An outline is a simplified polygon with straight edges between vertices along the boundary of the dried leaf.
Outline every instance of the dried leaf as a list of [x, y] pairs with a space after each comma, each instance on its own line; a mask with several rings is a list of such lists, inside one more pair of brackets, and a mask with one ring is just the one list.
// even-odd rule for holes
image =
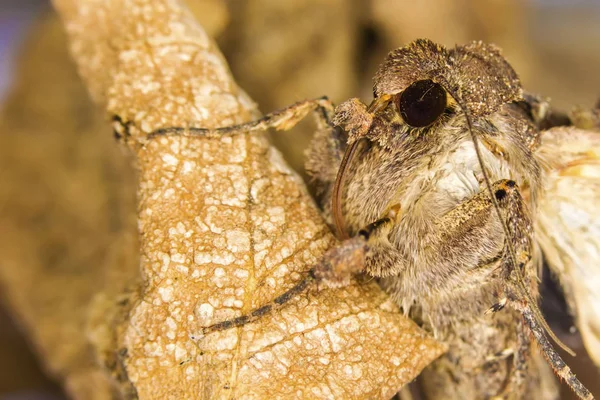
[[[87, 317], [88, 339], [117, 378], [141, 398], [179, 398], [327, 397], [388, 398], [442, 352], [444, 348], [403, 317], [374, 283], [299, 296], [278, 314], [238, 329], [215, 333], [198, 342], [194, 338], [202, 326], [250, 311], [293, 285], [300, 277], [335, 242], [298, 177], [292, 173], [261, 133], [216, 139], [172, 137], [147, 140], [146, 134], [158, 128], [173, 126], [217, 127], [242, 122], [259, 116], [252, 102], [234, 83], [221, 54], [187, 10], [174, 1], [54, 1], [70, 34], [72, 52], [91, 95], [109, 114], [131, 123], [128, 142], [139, 166], [138, 207], [142, 282], [137, 289], [135, 277], [112, 282], [123, 294], [117, 298], [107, 289], [90, 300], [91, 292], [82, 294], [90, 305], [89, 314], [72, 314], [62, 309], [65, 326], [81, 329], [82, 322], [72, 323], [69, 318]], [[60, 286], [64, 307], [80, 305], [75, 292], [92, 288], [94, 271], [80, 272], [86, 280], [82, 287]], [[28, 326], [32, 333], [43, 331], [27, 309], [28, 299], [20, 295], [21, 312], [32, 320]], [[42, 269], [30, 276], [33, 283], [47, 278]], [[84, 331], [69, 331], [78, 342], [85, 341]], [[78, 379], [81, 399], [86, 380]], [[77, 372], [73, 368], [62, 371], [68, 378]], [[111, 265], [99, 274], [115, 271]], [[60, 339], [70, 340], [64, 331]]]

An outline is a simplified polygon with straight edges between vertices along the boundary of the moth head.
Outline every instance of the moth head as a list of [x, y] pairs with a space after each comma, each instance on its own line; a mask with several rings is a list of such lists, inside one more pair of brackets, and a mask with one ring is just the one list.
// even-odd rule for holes
[[333, 189], [332, 206], [336, 228], [340, 238], [347, 238], [342, 211], [342, 191], [346, 171], [358, 146], [358, 139], [369, 138], [374, 119], [380, 114], [389, 111], [389, 105], [393, 104], [403, 123], [412, 128], [424, 128], [436, 123], [445, 112], [452, 102], [458, 112], [463, 114], [472, 138], [476, 141], [472, 121], [477, 118], [494, 113], [504, 104], [522, 100], [523, 93], [517, 74], [495, 46], [476, 42], [449, 50], [426, 39], [418, 39], [410, 44], [390, 52], [379, 68], [374, 78], [374, 99], [368, 108], [353, 100], [341, 104], [333, 120], [349, 132], [349, 145], [346, 150]]
[[393, 101], [397, 110], [405, 123], [413, 127], [425, 127], [435, 122], [443, 113], [448, 103], [455, 101], [464, 107], [470, 116], [477, 117], [494, 113], [504, 104], [522, 99], [522, 90], [517, 74], [495, 46], [476, 42], [449, 50], [442, 46], [425, 39], [419, 39], [406, 46], [390, 52], [379, 68], [374, 79], [374, 103], [385, 101]]

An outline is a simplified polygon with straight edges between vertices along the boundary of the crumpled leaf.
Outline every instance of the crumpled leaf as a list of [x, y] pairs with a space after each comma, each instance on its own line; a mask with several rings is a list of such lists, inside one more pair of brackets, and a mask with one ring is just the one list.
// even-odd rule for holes
[[175, 1], [155, 1], [55, 0], [70, 37], [71, 50], [92, 97], [111, 114], [128, 124], [128, 144], [136, 158], [139, 171], [138, 206], [142, 286], [130, 299], [129, 315], [115, 327], [119, 371], [133, 386], [140, 398], [388, 398], [442, 352], [444, 346], [434, 341], [401, 314], [374, 282], [299, 296], [280, 312], [244, 327], [211, 334], [200, 340], [195, 339], [202, 326], [249, 312], [294, 285], [308, 268], [335, 242], [298, 177], [291, 171], [261, 133], [216, 139], [197, 137], [161, 137], [147, 140], [147, 134], [159, 128], [175, 126], [216, 127], [248, 121], [259, 115], [253, 102], [235, 84], [219, 51], [187, 10]]

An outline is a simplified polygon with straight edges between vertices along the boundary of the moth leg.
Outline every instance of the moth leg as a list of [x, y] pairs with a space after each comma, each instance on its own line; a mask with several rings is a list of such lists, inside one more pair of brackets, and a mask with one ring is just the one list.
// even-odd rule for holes
[[198, 339], [210, 333], [242, 326], [256, 321], [266, 315], [284, 306], [287, 302], [306, 290], [314, 283], [324, 283], [329, 287], [338, 287], [347, 284], [351, 276], [362, 271], [364, 267], [364, 256], [368, 248], [368, 242], [370, 237], [391, 224], [395, 220], [397, 209], [393, 207], [384, 217], [368, 225], [359, 231], [358, 235], [343, 242], [325, 253], [319, 262], [308, 271], [307, 275], [291, 288], [268, 303], [254, 310], [248, 314], [229, 320], [224, 321], [202, 328], [201, 335], [194, 339]]
[[564, 380], [579, 398], [586, 400], [592, 400], [594, 398], [590, 391], [577, 379], [575, 375], [556, 351], [550, 342], [543, 327], [538, 322], [528, 305], [523, 302], [515, 301], [508, 304], [523, 315], [523, 318], [531, 333], [540, 347], [546, 359], [557, 376]]
[[[148, 139], [163, 136], [171, 136], [175, 135], [190, 136], [198, 136], [212, 138], [242, 134], [261, 131], [271, 128], [278, 130], [290, 130], [310, 113], [315, 112], [318, 128], [321, 129], [326, 126], [332, 127], [331, 119], [334, 112], [334, 107], [330, 100], [326, 97], [319, 98], [301, 101], [293, 104], [285, 108], [267, 114], [256, 120], [237, 125], [213, 129], [194, 127], [172, 127], [159, 129], [154, 131], [148, 135]], [[122, 127], [128, 125], [118, 121]]]
[[598, 103], [593, 109], [579, 108], [581, 107], [576, 108], [570, 113], [570, 117], [576, 127], [581, 129], [594, 130], [600, 128], [600, 99]]
[[513, 360], [513, 370], [510, 379], [510, 385], [515, 388], [521, 393], [527, 377], [528, 364], [527, 361], [531, 356], [531, 342], [527, 332], [523, 321], [519, 320], [516, 327], [517, 331], [517, 345]]
[[[531, 288], [529, 282], [535, 280], [535, 276], [527, 275], [527, 267], [530, 263], [533, 250], [532, 235], [532, 224], [527, 214], [524, 202], [514, 182], [509, 181], [494, 193], [499, 204], [505, 211], [505, 217], [511, 237], [510, 238], [515, 254], [517, 265], [513, 263], [512, 257], [506, 254], [503, 261], [501, 275], [505, 281], [504, 294], [508, 298], [507, 305], [521, 313], [524, 323], [535, 339], [547, 360], [557, 376], [563, 379], [580, 398], [588, 400], [593, 398], [590, 392], [575, 376], [550, 343], [546, 329], [542, 325], [529, 302], [528, 298], [523, 296], [522, 287], [518, 281], [519, 272], [521, 272], [526, 285]], [[522, 365], [520, 351], [516, 354], [513, 374], [517, 374], [511, 380], [520, 385], [523, 379]], [[524, 335], [520, 334], [519, 340], [522, 340]], [[535, 298], [537, 293], [529, 297]], [[529, 268], [530, 272], [534, 268]], [[523, 357], [527, 357], [524, 352]]]
[[338, 276], [341, 271], [360, 271], [362, 268], [362, 262], [367, 244], [366, 238], [362, 235], [358, 235], [327, 251], [316, 265], [312, 267], [302, 279], [291, 288], [268, 303], [250, 312], [249, 314], [227, 320], [202, 328], [200, 338], [212, 332], [227, 330], [233, 328], [242, 326], [256, 321], [264, 316], [281, 308], [289, 301], [312, 286], [315, 283], [321, 281], [336, 280], [340, 281], [344, 279]]
[[523, 320], [519, 320], [516, 327], [517, 332], [516, 337], [517, 342], [515, 348], [508, 348], [499, 353], [489, 357], [486, 361], [490, 362], [494, 362], [512, 357], [512, 366], [505, 386], [501, 393], [493, 397], [493, 399], [506, 399], [522, 396], [526, 391], [525, 384], [528, 377], [528, 361], [531, 356], [530, 348], [531, 342], [526, 330]]
[[531, 356], [530, 351], [531, 342], [525, 328], [524, 323], [521, 319], [516, 326], [517, 331], [516, 338], [517, 341], [515, 349], [507, 349], [502, 353], [493, 356], [489, 361], [497, 361], [498, 359], [512, 357], [512, 366], [505, 386], [501, 393], [493, 398], [502, 399], [514, 397], [515, 394], [522, 395], [526, 392], [525, 387], [525, 383], [528, 376], [527, 372], [528, 368], [528, 361]]
[[576, 107], [568, 113], [565, 113], [552, 108], [548, 99], [529, 93], [524, 93], [524, 97], [523, 101], [515, 103], [532, 121], [537, 127], [541, 131], [561, 126], [574, 126], [581, 129], [593, 130], [600, 128], [600, 99], [593, 108], [581, 107]]
[[539, 130], [545, 130], [559, 126], [569, 126], [573, 124], [572, 120], [570, 116], [551, 107], [549, 99], [530, 93], [524, 93], [524, 100], [515, 104], [524, 111], [527, 116], [532, 120]]
[[507, 348], [503, 350], [486, 358], [486, 362], [494, 362], [505, 359], [514, 355], [515, 351], [511, 348]]

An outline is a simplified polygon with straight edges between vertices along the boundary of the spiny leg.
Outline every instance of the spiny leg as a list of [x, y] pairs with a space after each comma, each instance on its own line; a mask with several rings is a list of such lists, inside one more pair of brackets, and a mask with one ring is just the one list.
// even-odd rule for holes
[[525, 325], [521, 319], [517, 324], [516, 328], [517, 332], [517, 347], [513, 359], [513, 371], [511, 375], [511, 386], [522, 392], [526, 380], [528, 365], [527, 361], [530, 356], [531, 358], [531, 341], [526, 331]]
[[577, 379], [575, 375], [553, 347], [548, 338], [543, 327], [539, 325], [530, 308], [527, 303], [516, 301], [510, 301], [510, 306], [519, 311], [522, 315], [524, 320], [530, 331], [539, 345], [545, 357], [556, 375], [564, 380], [579, 398], [586, 400], [593, 400], [594, 398], [590, 391]]
[[[527, 278], [525, 269], [530, 263], [533, 246], [532, 237], [532, 225], [527, 213], [525, 205], [516, 185], [511, 181], [507, 181], [505, 185], [501, 185], [494, 193], [499, 205], [505, 212], [506, 221], [511, 235], [509, 239], [513, 241], [513, 245], [519, 265], [515, 266], [508, 257], [502, 265], [501, 275], [505, 282], [504, 292], [501, 296], [502, 300], [499, 304], [506, 304], [522, 314], [525, 324], [530, 330], [543, 352], [548, 362], [557, 376], [563, 378], [570, 387], [580, 398], [588, 400], [593, 399], [592, 395], [575, 376], [553, 347], [548, 338], [551, 333], [539, 321], [528, 299], [535, 296], [524, 297], [516, 276], [518, 271]], [[515, 369], [513, 373], [521, 374], [524, 366], [519, 359], [519, 351], [515, 356]], [[516, 382], [523, 379], [517, 375], [511, 378]], [[518, 340], [524, 339], [517, 334]]]
[[[487, 362], [496, 361], [511, 357], [512, 359], [510, 372], [503, 390], [497, 395], [492, 398], [494, 400], [514, 398], [522, 398], [526, 390], [525, 382], [526, 383], [528, 367], [528, 360], [531, 355], [531, 341], [527, 333], [523, 320], [518, 320], [516, 328], [516, 344], [514, 348], [507, 348], [499, 353], [493, 355], [488, 358]], [[493, 313], [498, 311], [489, 311]], [[504, 297], [505, 303], [507, 299]]]
[[273, 312], [283, 307], [287, 302], [307, 289], [324, 276], [335, 275], [334, 271], [350, 267], [350, 269], [357, 264], [362, 263], [366, 245], [366, 240], [361, 236], [356, 237], [344, 242], [325, 253], [320, 261], [308, 271], [305, 277], [288, 290], [268, 303], [254, 310], [248, 314], [229, 320], [224, 321], [202, 328], [202, 336], [206, 335], [213, 332], [227, 330], [233, 328], [242, 326], [256, 321], [268, 314]]
[[572, 125], [572, 121], [567, 114], [552, 108], [549, 99], [530, 93], [525, 92], [523, 95], [523, 100], [515, 103], [515, 106], [521, 108], [525, 113], [535, 124], [540, 131], [550, 129], [559, 126], [568, 126]]
[[368, 248], [368, 241], [371, 236], [394, 221], [396, 217], [397, 208], [393, 208], [386, 216], [368, 225], [360, 231], [358, 235], [350, 239], [344, 241], [339, 245], [326, 252], [318, 263], [308, 271], [307, 275], [291, 288], [268, 303], [254, 310], [250, 313], [233, 319], [224, 321], [202, 328], [201, 335], [194, 339], [198, 339], [210, 333], [238, 327], [254, 322], [268, 314], [282, 308], [287, 302], [306, 290], [315, 283], [324, 283], [329, 287], [336, 287], [346, 285], [351, 275], [362, 272], [364, 264], [364, 256]]
[[[533, 246], [533, 225], [529, 217], [527, 208], [514, 181], [506, 180], [500, 183], [498, 188], [493, 194], [498, 205], [504, 212], [505, 225], [508, 230], [506, 244], [507, 253], [503, 260], [501, 276], [505, 281], [512, 280], [514, 287], [519, 298], [527, 302], [536, 319], [553, 341], [568, 353], [574, 356], [574, 352], [559, 340], [550, 329], [542, 315], [531, 293], [531, 285], [527, 286], [525, 274], [527, 264], [532, 260]], [[537, 289], [534, 294], [537, 295]]]
[[516, 330], [517, 331], [516, 338], [517, 341], [515, 349], [507, 349], [499, 354], [493, 356], [497, 359], [503, 356], [507, 357], [512, 356], [512, 366], [504, 390], [493, 399], [519, 398], [523, 396], [525, 392], [525, 383], [527, 378], [528, 360], [531, 354], [530, 350], [531, 342], [525, 330], [524, 323], [522, 320], [517, 323]]
[[[259, 119], [242, 124], [219, 128], [212, 129], [195, 127], [172, 127], [159, 129], [149, 134], [147, 139], [163, 136], [172, 136], [176, 135], [189, 136], [198, 136], [212, 138], [262, 131], [272, 128], [279, 130], [289, 130], [295, 126], [311, 112], [316, 111], [317, 122], [320, 128], [326, 125], [332, 127], [331, 119], [333, 115], [334, 109], [333, 104], [325, 96], [321, 98], [306, 100], [295, 103], [287, 107], [265, 115]], [[127, 127], [127, 123], [117, 120], [122, 126]]]

